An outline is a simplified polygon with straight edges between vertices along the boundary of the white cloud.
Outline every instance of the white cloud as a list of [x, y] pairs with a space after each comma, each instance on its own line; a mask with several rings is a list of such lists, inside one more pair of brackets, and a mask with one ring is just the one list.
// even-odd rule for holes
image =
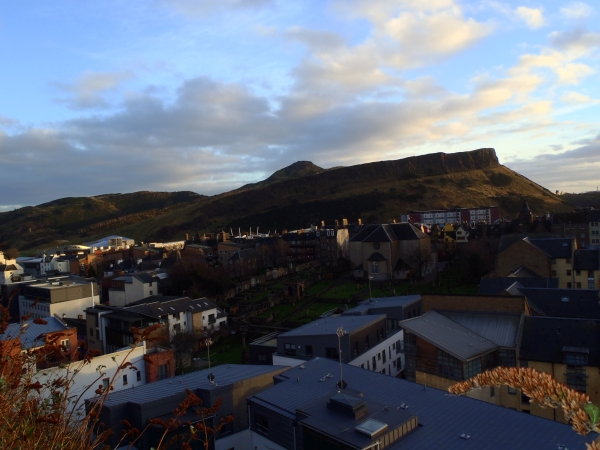
[[108, 107], [109, 103], [105, 100], [104, 96], [107, 92], [115, 90], [125, 81], [134, 78], [134, 74], [130, 71], [112, 72], [98, 72], [88, 71], [83, 74], [73, 83], [54, 82], [53, 85], [70, 96], [56, 99], [58, 102], [67, 104], [71, 109], [95, 109]]
[[590, 96], [586, 95], [576, 92], [572, 91], [568, 91], [561, 95], [560, 100], [565, 103], [572, 104], [595, 104], [600, 103], [600, 100], [591, 98]]
[[564, 7], [560, 8], [561, 16], [571, 19], [584, 19], [589, 17], [594, 14], [594, 9], [589, 5], [585, 3], [581, 2], [571, 2], [570, 4]]
[[517, 17], [524, 21], [529, 28], [533, 29], [537, 29], [545, 26], [545, 21], [542, 9], [531, 8], [523, 6], [519, 6], [521, 7], [516, 8], [515, 13]]

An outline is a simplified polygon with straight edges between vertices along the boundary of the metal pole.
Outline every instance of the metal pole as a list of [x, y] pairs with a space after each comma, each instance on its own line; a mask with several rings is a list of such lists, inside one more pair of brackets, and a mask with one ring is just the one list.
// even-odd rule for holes
[[343, 327], [339, 327], [337, 330], [338, 340], [339, 355], [340, 373], [340, 391], [344, 390], [343, 389], [343, 384], [342, 363], [342, 357], [341, 342], [341, 338], [344, 333]]
[[369, 287], [369, 298], [372, 299], [371, 289], [371, 285], [370, 282], [373, 277], [371, 276], [368, 277]]

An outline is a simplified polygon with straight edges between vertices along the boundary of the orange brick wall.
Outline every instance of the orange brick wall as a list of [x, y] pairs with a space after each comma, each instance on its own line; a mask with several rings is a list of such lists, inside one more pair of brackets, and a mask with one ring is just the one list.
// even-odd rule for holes
[[550, 260], [548, 256], [540, 250], [528, 243], [521, 240], [516, 242], [506, 249], [497, 255], [497, 262], [495, 271], [495, 275], [501, 277], [505, 277], [521, 266], [526, 266], [533, 271], [542, 277], [550, 277]]
[[158, 381], [158, 367], [167, 363], [168, 378], [174, 377], [175, 373], [175, 364], [174, 353], [172, 349], [166, 349], [153, 353], [148, 353], [144, 356], [146, 375], [146, 383], [150, 383]]

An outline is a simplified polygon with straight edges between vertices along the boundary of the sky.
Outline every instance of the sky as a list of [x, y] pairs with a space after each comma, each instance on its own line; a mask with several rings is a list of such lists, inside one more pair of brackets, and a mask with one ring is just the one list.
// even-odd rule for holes
[[33, 0], [25, 2], [0, 2], [0, 212], [61, 198], [141, 191], [192, 191], [209, 196], [266, 178], [275, 171], [303, 159], [325, 168], [396, 159], [436, 152], [449, 153], [494, 147], [501, 163], [553, 191], [580, 192], [596, 190], [600, 182], [600, 6], [594, 2], [566, 1], [350, 0], [142, 0], [87, 2], [72, 0]]

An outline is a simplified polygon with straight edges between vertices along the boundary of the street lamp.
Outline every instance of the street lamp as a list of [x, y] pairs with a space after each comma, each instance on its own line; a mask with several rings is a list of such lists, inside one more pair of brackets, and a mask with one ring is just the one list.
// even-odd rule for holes
[[211, 371], [210, 354], [210, 346], [212, 343], [211, 339], [209, 338], [208, 337], [205, 341], [208, 351], [209, 374], [207, 377], [207, 378], [211, 383], [212, 384], [215, 378]]
[[370, 282], [373, 278], [372, 274], [371, 276], [368, 276], [369, 284], [369, 297], [371, 301], [372, 298], [371, 290], [371, 286]]
[[338, 337], [338, 349], [339, 353], [340, 375], [340, 381], [338, 385], [338, 386], [342, 391], [346, 386], [347, 384], [343, 382], [342, 365], [342, 360], [341, 341], [341, 337], [347, 333], [343, 330], [343, 327], [339, 327], [336, 332]]

